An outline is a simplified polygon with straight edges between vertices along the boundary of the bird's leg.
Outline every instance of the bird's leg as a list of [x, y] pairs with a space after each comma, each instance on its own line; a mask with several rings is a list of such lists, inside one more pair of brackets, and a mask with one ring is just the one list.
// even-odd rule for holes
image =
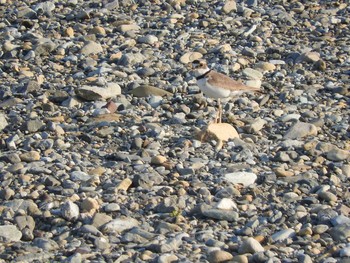
[[[216, 115], [214, 121], [215, 124], [220, 122], [220, 107], [218, 106], [218, 111], [217, 109]], [[218, 99], [217, 102], [217, 104], [220, 105], [220, 99]]]
[[218, 101], [218, 123], [221, 123], [222, 121], [222, 109], [221, 100], [219, 97], [217, 103]]

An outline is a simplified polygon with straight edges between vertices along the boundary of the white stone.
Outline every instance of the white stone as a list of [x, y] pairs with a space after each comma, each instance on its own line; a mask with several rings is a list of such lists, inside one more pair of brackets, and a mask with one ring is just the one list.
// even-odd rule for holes
[[255, 80], [261, 80], [263, 78], [263, 74], [261, 72], [251, 68], [245, 68], [242, 73], [249, 78]]
[[237, 206], [235, 202], [232, 199], [228, 198], [224, 198], [222, 199], [217, 203], [216, 208], [220, 209], [229, 210], [237, 210]]
[[275, 233], [271, 236], [273, 242], [282, 242], [287, 239], [290, 238], [294, 237], [296, 233], [295, 232], [293, 229], [286, 229], [279, 231]]
[[257, 175], [253, 173], [249, 172], [236, 172], [232, 173], [228, 173], [224, 176], [227, 181], [232, 183], [235, 184], [241, 184], [245, 187], [255, 183], [256, 179], [257, 179]]
[[85, 85], [81, 87], [77, 90], [77, 95], [86, 100], [93, 101], [91, 100], [106, 99], [104, 100], [114, 97], [121, 94], [121, 87], [116, 83], [108, 83], [106, 87], [92, 86]]
[[78, 205], [74, 203], [71, 201], [66, 201], [61, 207], [61, 213], [62, 217], [70, 221], [72, 220], [76, 220], [79, 216], [79, 209]]
[[133, 218], [128, 217], [124, 218], [118, 218], [113, 220], [108, 223], [103, 227], [103, 231], [105, 231], [109, 233], [113, 232], [114, 233], [120, 233], [124, 231], [132, 228], [139, 225], [137, 224], [139, 224], [137, 220]]

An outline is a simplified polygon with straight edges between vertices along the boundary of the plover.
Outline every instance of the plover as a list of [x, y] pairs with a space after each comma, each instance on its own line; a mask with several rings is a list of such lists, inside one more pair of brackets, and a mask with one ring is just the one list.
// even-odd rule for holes
[[238, 81], [232, 79], [226, 75], [215, 71], [208, 68], [206, 61], [201, 59], [202, 60], [196, 60], [192, 62], [194, 76], [195, 76], [197, 80], [197, 84], [204, 94], [208, 97], [212, 98], [217, 99], [218, 107], [218, 113], [215, 119], [215, 123], [221, 123], [222, 115], [222, 111], [221, 98], [235, 97], [247, 92], [261, 92], [259, 88], [251, 87], [244, 84]]

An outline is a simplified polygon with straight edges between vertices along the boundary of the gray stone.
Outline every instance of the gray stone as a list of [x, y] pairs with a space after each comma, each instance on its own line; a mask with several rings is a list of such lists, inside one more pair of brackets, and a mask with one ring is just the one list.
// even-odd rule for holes
[[27, 121], [26, 126], [27, 131], [31, 133], [34, 133], [43, 129], [45, 124], [43, 123], [44, 122], [38, 119], [34, 119], [36, 120], [31, 120]]
[[115, 97], [121, 94], [121, 87], [116, 83], [108, 83], [106, 87], [90, 86], [85, 85], [77, 89], [77, 95], [82, 98], [89, 101], [104, 99], [104, 100]]
[[104, 225], [102, 228], [103, 233], [121, 233], [126, 230], [128, 230], [139, 225], [139, 223], [136, 219], [128, 217], [124, 217], [126, 218], [118, 218], [111, 221]]
[[340, 149], [336, 147], [334, 147], [334, 148], [327, 152], [326, 157], [328, 160], [335, 161], [343, 161], [349, 158], [350, 158], [350, 152], [345, 150]]
[[210, 209], [202, 211], [202, 214], [205, 216], [213, 219], [224, 220], [231, 222], [234, 222], [238, 220], [239, 216], [239, 215], [237, 212], [228, 210], [214, 209]]
[[22, 234], [21, 231], [18, 230], [16, 226], [12, 225], [1, 225], [0, 228], [0, 240], [3, 242], [7, 242], [9, 243], [14, 242], [18, 242], [22, 238]]
[[310, 136], [316, 136], [317, 134], [317, 127], [314, 125], [309, 123], [301, 122], [297, 122], [285, 133], [284, 138], [285, 139], [298, 139]]
[[350, 225], [346, 224], [341, 224], [343, 225], [338, 225], [332, 228], [328, 231], [331, 236], [332, 236], [335, 241], [342, 242], [346, 241], [350, 236]]
[[249, 253], [253, 254], [258, 252], [262, 252], [265, 251], [265, 250], [259, 242], [255, 239], [251, 237], [250, 237], [243, 241], [239, 248], [238, 252], [241, 254]]
[[73, 171], [70, 176], [71, 180], [76, 181], [86, 181], [90, 180], [93, 176], [84, 172], [80, 171]]
[[350, 218], [346, 216], [342, 215], [338, 215], [338, 216], [331, 218], [331, 222], [333, 226], [343, 225], [345, 224], [350, 225]]
[[138, 38], [138, 42], [141, 43], [152, 45], [159, 41], [158, 39], [159, 38], [153, 35], [145, 35], [147, 36], [142, 36]]
[[80, 52], [84, 55], [87, 56], [93, 54], [97, 54], [103, 52], [103, 48], [102, 48], [101, 44], [97, 43], [93, 41], [88, 41], [82, 48]]
[[0, 133], [8, 124], [8, 123], [4, 114], [0, 113]]
[[77, 219], [78, 219], [79, 215], [80, 214], [78, 205], [74, 203], [71, 201], [67, 201], [62, 205], [61, 206], [61, 213], [62, 217], [66, 219], [66, 220], [73, 221]]
[[251, 79], [260, 80], [263, 78], [263, 74], [261, 72], [251, 68], [245, 68], [242, 73], [246, 76]]
[[33, 241], [33, 245], [38, 247], [44, 250], [45, 251], [54, 251], [58, 249], [59, 247], [57, 243], [54, 240], [45, 238], [35, 238]]

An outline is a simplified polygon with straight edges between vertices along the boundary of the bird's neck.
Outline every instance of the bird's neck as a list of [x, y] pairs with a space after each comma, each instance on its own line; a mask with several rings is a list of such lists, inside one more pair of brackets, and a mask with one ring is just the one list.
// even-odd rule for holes
[[196, 72], [198, 72], [198, 76], [197, 74], [196, 78], [198, 80], [202, 79], [206, 77], [206, 75], [210, 73], [211, 69], [207, 68], [205, 69], [201, 69]]

